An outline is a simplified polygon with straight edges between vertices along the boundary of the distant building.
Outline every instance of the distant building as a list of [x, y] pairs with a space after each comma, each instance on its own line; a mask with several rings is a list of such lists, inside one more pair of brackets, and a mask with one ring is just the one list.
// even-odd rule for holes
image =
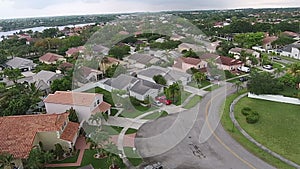
[[207, 62], [205, 62], [202, 60], [198, 58], [193, 58], [189, 57], [185, 58], [186, 57], [179, 57], [181, 58], [177, 58], [174, 62], [173, 68], [176, 70], [183, 71], [181, 72], [186, 72], [188, 70], [192, 68], [199, 69], [203, 68], [207, 66]]
[[141, 68], [141, 69], [146, 67], [147, 65], [151, 64], [155, 64], [159, 62], [161, 60], [153, 56], [146, 54], [142, 54], [136, 53], [127, 57], [123, 58], [123, 60], [128, 62], [129, 63], [129, 67], [136, 68]]
[[247, 54], [251, 55], [257, 58], [261, 57], [260, 56], [260, 53], [250, 49], [240, 48], [239, 48], [235, 47], [237, 48], [232, 48], [229, 50], [229, 54], [233, 54], [236, 59], [240, 59], [241, 54], [243, 51]]
[[46, 53], [46, 54], [40, 57], [39, 60], [41, 62], [47, 64], [55, 64], [61, 61], [61, 62], [65, 62], [67, 60], [62, 56], [57, 54], [51, 53]]
[[20, 69], [21, 72], [24, 72], [34, 70], [37, 65], [38, 64], [33, 63], [33, 61], [32, 60], [18, 57], [15, 57], [10, 60], [6, 62], [6, 65], [11, 68], [14, 69]]

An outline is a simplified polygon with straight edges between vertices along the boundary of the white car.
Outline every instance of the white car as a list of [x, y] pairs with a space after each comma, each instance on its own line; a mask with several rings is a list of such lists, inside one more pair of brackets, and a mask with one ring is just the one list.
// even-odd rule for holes
[[159, 107], [163, 106], [163, 103], [159, 102], [161, 101], [156, 100], [156, 102], [155, 100], [153, 104]]
[[263, 65], [262, 67], [265, 69], [269, 70], [273, 69], [271, 65]]

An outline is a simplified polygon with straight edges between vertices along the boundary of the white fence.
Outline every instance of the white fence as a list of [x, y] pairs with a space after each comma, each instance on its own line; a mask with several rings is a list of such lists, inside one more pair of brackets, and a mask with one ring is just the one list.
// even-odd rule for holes
[[300, 99], [297, 98], [285, 97], [281, 95], [257, 95], [250, 93], [248, 93], [248, 97], [250, 98], [259, 99], [265, 100], [278, 102], [285, 103], [300, 105]]

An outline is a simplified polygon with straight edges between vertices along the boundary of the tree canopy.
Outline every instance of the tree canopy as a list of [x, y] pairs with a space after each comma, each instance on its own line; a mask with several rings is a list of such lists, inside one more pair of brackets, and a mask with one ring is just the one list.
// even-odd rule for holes
[[161, 75], [157, 75], [153, 76], [153, 79], [157, 84], [166, 85], [167, 83], [166, 79]]

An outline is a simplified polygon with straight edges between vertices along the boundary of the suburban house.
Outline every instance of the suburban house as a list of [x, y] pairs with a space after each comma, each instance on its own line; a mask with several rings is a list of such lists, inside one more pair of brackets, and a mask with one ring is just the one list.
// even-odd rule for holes
[[167, 81], [167, 85], [171, 85], [176, 82], [181, 81], [181, 82], [183, 85], [187, 85], [191, 80], [192, 78], [190, 74], [184, 72], [168, 67], [169, 68], [164, 68], [157, 66], [152, 66], [148, 68], [137, 73], [137, 77], [141, 79], [142, 79], [155, 83], [154, 79], [152, 78], [156, 75], [162, 75], [166, 80]]
[[125, 66], [128, 64], [125, 62], [112, 57], [104, 57], [107, 59], [102, 59], [100, 65], [99, 63], [100, 70], [105, 70], [113, 65], [120, 65], [118, 64]]
[[297, 40], [300, 40], [299, 37], [300, 39], [300, 34], [299, 34], [295, 32], [288, 31], [285, 31], [281, 33], [283, 34]]
[[282, 52], [280, 52], [280, 55], [283, 56], [291, 57], [296, 59], [300, 59], [300, 43], [296, 44], [298, 43], [293, 43], [295, 44], [291, 44], [286, 46], [282, 49]]
[[18, 80], [19, 83], [22, 83], [27, 82], [29, 84], [35, 84], [36, 88], [40, 90], [40, 91], [44, 91], [45, 93], [49, 93], [51, 91], [50, 87], [52, 82], [57, 79], [61, 79], [63, 76], [62, 74], [58, 74], [54, 72], [43, 70], [32, 76], [24, 78]]
[[79, 123], [70, 122], [68, 118], [69, 113], [63, 113], [59, 114], [46, 114], [32, 115], [12, 116], [0, 117], [0, 128], [1, 126], [0, 135], [1, 133], [0, 142], [0, 153], [8, 153], [13, 155], [16, 160], [16, 166], [21, 168], [22, 163], [21, 160], [28, 158], [30, 152], [33, 147], [39, 145], [40, 141], [42, 143], [45, 150], [52, 150], [55, 148], [55, 144], [59, 143], [63, 148], [65, 150], [69, 152], [74, 146], [76, 142], [78, 135], [80, 127]]
[[94, 53], [95, 54], [99, 54], [108, 55], [109, 49], [109, 48], [102, 45], [94, 45], [92, 48], [92, 49]]
[[21, 72], [24, 72], [34, 70], [37, 65], [38, 64], [33, 63], [33, 61], [28, 59], [17, 57], [15, 57], [10, 60], [6, 62], [6, 64], [9, 68], [16, 69], [20, 69]]
[[44, 100], [45, 105], [47, 114], [51, 114], [62, 113], [70, 109], [70, 108], [74, 108], [77, 114], [79, 121], [82, 122], [84, 121], [89, 122], [89, 118], [90, 118], [92, 114], [95, 114], [99, 112], [104, 113], [108, 113], [106, 114], [110, 115], [110, 109], [111, 105], [103, 101], [103, 95], [101, 94], [89, 93], [78, 92], [66, 91], [57, 91], [53, 94], [49, 94]]
[[67, 61], [66, 60], [63, 56], [57, 54], [51, 53], [46, 53], [46, 54], [40, 57], [39, 60], [41, 62], [47, 64], [55, 64], [60, 61], [63, 62]]
[[183, 71], [181, 72], [186, 72], [188, 70], [192, 68], [199, 69], [206, 67], [207, 67], [207, 62], [205, 62], [202, 60], [198, 58], [184, 57], [179, 57], [181, 58], [177, 58], [174, 62], [173, 68], [176, 70]]
[[132, 68], [141, 68], [141, 69], [146, 67], [147, 65], [151, 64], [155, 64], [159, 62], [161, 60], [155, 57], [150, 55], [144, 54], [134, 53], [136, 54], [131, 55], [127, 57], [123, 58], [123, 60], [128, 62], [129, 63], [129, 67]]
[[213, 42], [206, 46], [207, 51], [211, 53], [215, 53], [217, 49], [217, 48], [220, 44], [221, 41], [217, 41]]
[[209, 62], [211, 62], [216, 65], [218, 69], [224, 70], [228, 70], [230, 71], [235, 70], [239, 67], [243, 66], [245, 64], [242, 61], [228, 57], [216, 55], [217, 54], [206, 53], [208, 54], [203, 54], [200, 58], [208, 63]]
[[187, 51], [191, 49], [195, 52], [199, 52], [204, 51], [206, 50], [201, 46], [193, 44], [186, 43], [182, 43], [178, 46], [178, 50], [181, 54], [183, 51]]
[[136, 97], [136, 98], [140, 100], [144, 100], [149, 96], [154, 98], [155, 97], [162, 91], [163, 87], [164, 86], [145, 80], [141, 79], [131, 76], [124, 74], [122, 74], [115, 78], [107, 79], [100, 81], [99, 87], [110, 92], [114, 90], [124, 90], [128, 92], [130, 96]]
[[273, 36], [268, 36], [264, 38], [263, 41], [263, 46], [262, 44], [263, 48], [263, 49], [267, 50], [265, 51], [272, 50], [273, 49], [272, 42], [276, 41], [278, 38], [279, 37]]
[[102, 81], [100, 81], [100, 85], [99, 87], [110, 92], [112, 92], [114, 90], [124, 90], [128, 91], [132, 84], [136, 83], [138, 80], [138, 79], [132, 76], [126, 75], [127, 74], [122, 74], [115, 78], [105, 79]]
[[158, 96], [158, 94], [162, 92], [163, 86], [146, 80], [138, 80], [137, 82], [132, 85], [132, 87], [130, 87], [129, 92], [130, 96], [134, 97], [139, 100], [146, 100], [148, 96], [149, 97], [154, 98]]
[[79, 76], [76, 78], [80, 78], [77, 80], [79, 80], [84, 83], [92, 81], [93, 82], [97, 81], [101, 79], [102, 79], [103, 75], [103, 72], [96, 69], [91, 68], [89, 67], [83, 66], [79, 66], [76, 70], [76, 71], [78, 75]]
[[66, 52], [66, 57], [70, 57], [83, 52], [84, 51], [84, 47], [82, 46], [78, 46], [80, 47], [75, 47], [69, 48]]
[[235, 47], [236, 48], [232, 48], [229, 50], [229, 54], [233, 54], [235, 58], [236, 59], [240, 59], [241, 54], [243, 51], [247, 54], [251, 55], [257, 58], [261, 57], [260, 56], [260, 53], [250, 49], [241, 48]]
[[58, 70], [62, 71], [63, 70], [70, 70], [75, 66], [73, 64], [68, 62], [65, 62], [63, 63], [58, 66]]

